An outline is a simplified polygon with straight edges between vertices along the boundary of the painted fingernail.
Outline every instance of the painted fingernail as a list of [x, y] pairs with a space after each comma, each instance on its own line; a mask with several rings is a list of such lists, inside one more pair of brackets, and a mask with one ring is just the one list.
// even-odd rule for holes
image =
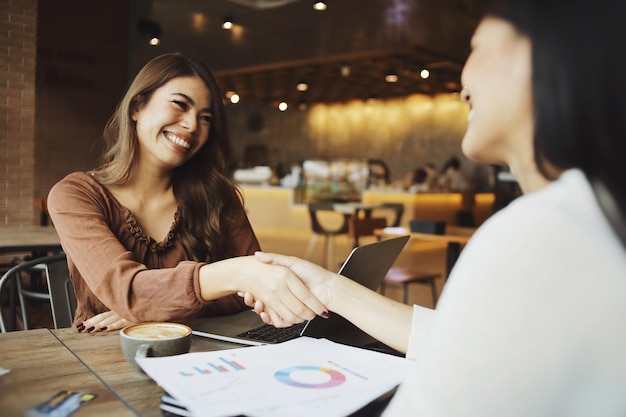
[[99, 330], [102, 331], [106, 331], [107, 330], [107, 326], [103, 327]]
[[329, 317], [329, 312], [325, 311], [321, 313], [320, 316], [325, 319], [328, 319]]
[[82, 324], [78, 326], [77, 329], [78, 332], [82, 332], [85, 328], [83, 324]]
[[89, 332], [89, 333], [93, 331], [95, 327], [93, 326], [89, 328], [85, 331], [88, 332]]

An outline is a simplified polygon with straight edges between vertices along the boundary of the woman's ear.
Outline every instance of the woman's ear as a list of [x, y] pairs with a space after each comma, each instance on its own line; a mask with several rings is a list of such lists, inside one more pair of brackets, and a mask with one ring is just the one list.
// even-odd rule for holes
[[138, 116], [138, 114], [140, 110], [143, 105], [143, 98], [141, 94], [136, 95], [131, 102], [129, 114], [130, 112], [130, 118], [135, 122], [137, 122]]

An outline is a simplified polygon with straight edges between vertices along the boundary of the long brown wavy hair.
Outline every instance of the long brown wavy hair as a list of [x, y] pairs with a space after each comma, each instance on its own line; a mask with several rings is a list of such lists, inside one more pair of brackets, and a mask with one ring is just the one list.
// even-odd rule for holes
[[174, 194], [179, 206], [177, 230], [183, 246], [189, 258], [198, 261], [213, 261], [234, 256], [234, 251], [226, 232], [234, 214], [242, 210], [242, 200], [240, 191], [229, 177], [228, 170], [231, 153], [225, 111], [220, 90], [216, 81], [208, 68], [200, 62], [178, 53], [170, 53], [154, 58], [143, 67], [131, 83], [105, 128], [103, 135], [106, 148], [101, 158], [101, 164], [93, 175], [102, 184], [123, 184], [131, 177], [138, 155], [138, 140], [135, 123], [130, 116], [149, 100], [154, 92], [173, 78], [195, 76], [204, 81], [210, 92], [213, 117], [211, 122], [208, 141], [190, 160], [174, 170], [172, 179]]

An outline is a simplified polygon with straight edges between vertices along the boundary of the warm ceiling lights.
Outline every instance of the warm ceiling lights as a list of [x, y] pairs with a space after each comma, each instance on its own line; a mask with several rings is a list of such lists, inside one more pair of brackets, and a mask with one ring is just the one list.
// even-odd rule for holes
[[160, 44], [161, 28], [159, 24], [155, 22], [147, 20], [142, 18], [138, 22], [138, 29], [141, 33], [149, 35], [149, 45], [156, 46]]
[[240, 96], [235, 92], [231, 90], [227, 90], [225, 94], [226, 99], [230, 101], [231, 103], [236, 104], [239, 102], [240, 98]]
[[428, 79], [430, 75], [430, 73], [428, 69], [422, 69], [420, 73], [420, 77], [423, 79]]
[[288, 104], [285, 102], [283, 101], [278, 104], [278, 108], [279, 110], [284, 112], [285, 111], [288, 109]]
[[326, 10], [327, 6], [327, 4], [323, 1], [317, 1], [319, 2], [315, 2], [313, 6], [314, 10], [321, 11], [322, 11]]
[[296, 86], [297, 91], [303, 92], [308, 90], [308, 85], [306, 82], [302, 81], [300, 81]]
[[391, 71], [387, 73], [385, 77], [385, 81], [389, 83], [394, 83], [398, 81], [398, 75], [393, 71]]
[[232, 29], [233, 25], [233, 18], [230, 16], [226, 16], [222, 24], [222, 28], [226, 30], [228, 30]]

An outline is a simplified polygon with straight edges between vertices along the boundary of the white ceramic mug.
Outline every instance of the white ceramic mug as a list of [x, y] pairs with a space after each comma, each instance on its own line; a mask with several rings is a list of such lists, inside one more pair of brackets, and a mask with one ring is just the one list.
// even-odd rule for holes
[[192, 329], [184, 324], [165, 322], [148, 322], [130, 325], [124, 328], [120, 331], [120, 340], [122, 350], [127, 360], [133, 369], [139, 374], [146, 376], [135, 360], [135, 356], [148, 357], [155, 357], [168, 356], [186, 353], [190, 350], [192, 335]]

